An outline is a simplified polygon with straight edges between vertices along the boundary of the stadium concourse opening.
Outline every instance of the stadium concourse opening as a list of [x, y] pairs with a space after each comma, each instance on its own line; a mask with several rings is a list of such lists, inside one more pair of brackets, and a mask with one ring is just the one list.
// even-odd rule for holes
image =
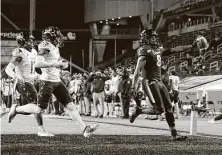
[[138, 40], [138, 36], [139, 30], [135, 29], [135, 30], [131, 29], [127, 30], [128, 29], [123, 30], [119, 29], [114, 29], [107, 35], [94, 35], [92, 36], [92, 40], [90, 40], [90, 48], [92, 51], [89, 56], [91, 58], [90, 63], [92, 70], [104, 69], [110, 66], [117, 67], [123, 65], [124, 61], [127, 59], [131, 57], [135, 57], [136, 53], [136, 48], [133, 48], [134, 41]]

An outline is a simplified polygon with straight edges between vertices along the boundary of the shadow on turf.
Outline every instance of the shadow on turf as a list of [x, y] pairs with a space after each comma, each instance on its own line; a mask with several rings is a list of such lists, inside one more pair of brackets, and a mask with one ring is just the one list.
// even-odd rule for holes
[[153, 155], [157, 154], [162, 155], [174, 155], [178, 154], [183, 155], [187, 154], [202, 155], [218, 155], [222, 154], [222, 140], [216, 139], [212, 139], [201, 137], [189, 137], [188, 141], [179, 142], [174, 141], [170, 141], [170, 137], [166, 136], [154, 135], [138, 135], [140, 136], [134, 135], [130, 136], [124, 135], [94, 135], [89, 138], [84, 138], [80, 135], [57, 135], [54, 137], [39, 137], [35, 135], [2, 135], [2, 141], [1, 147], [2, 151], [2, 155], [72, 155], [79, 155], [83, 154], [96, 155], [110, 155], [114, 154], [127, 155], [149, 155], [149, 154]]

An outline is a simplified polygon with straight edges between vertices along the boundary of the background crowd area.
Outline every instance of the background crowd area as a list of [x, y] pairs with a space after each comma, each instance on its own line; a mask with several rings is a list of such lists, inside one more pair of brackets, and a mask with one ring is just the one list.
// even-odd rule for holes
[[[93, 72], [87, 73], [79, 73], [71, 74], [70, 72], [61, 70], [61, 80], [66, 86], [74, 102], [77, 106], [80, 115], [97, 117], [101, 118], [106, 117], [114, 117], [129, 118], [130, 111], [130, 107], [134, 107], [136, 103], [132, 99], [131, 89], [132, 79], [134, 71], [134, 67], [125, 69], [120, 67], [116, 68], [108, 68], [102, 71]], [[27, 103], [17, 91], [13, 95], [13, 80], [11, 79], [2, 77], [1, 82], [1, 92], [2, 102], [1, 104], [10, 109], [12, 103], [15, 102], [19, 105], [23, 105]], [[63, 106], [56, 100], [55, 96], [52, 96], [47, 108], [43, 113], [49, 114], [60, 115], [62, 116], [67, 115]], [[152, 106], [147, 98], [146, 98], [142, 89], [142, 83], [141, 85], [142, 78], [139, 78], [136, 88], [143, 107], [148, 107]], [[204, 103], [199, 101], [199, 103], [189, 102], [191, 103], [186, 103], [186, 106], [191, 105], [198, 105], [199, 109], [198, 110], [199, 114], [206, 112], [205, 108]], [[183, 102], [179, 102], [179, 110], [180, 114], [189, 115], [191, 111], [190, 108], [184, 108]], [[156, 116], [142, 115], [143, 118], [154, 120], [159, 118], [160, 120], [164, 119], [164, 116]], [[38, 79], [36, 79], [36, 84], [38, 84]], [[180, 118], [177, 115], [176, 118]], [[172, 103], [172, 104], [174, 108], [174, 104]], [[14, 102], [13, 100], [14, 95]]]
[[[194, 40], [193, 45], [194, 46], [189, 45], [183, 46], [178, 46], [174, 48], [169, 49], [165, 47], [166, 51], [163, 54], [163, 59], [162, 64], [169, 68], [173, 66], [177, 67], [174, 69], [180, 72], [187, 74], [199, 75], [203, 75], [208, 69], [209, 71], [209, 66], [210, 60], [215, 57], [215, 61], [217, 57], [220, 59], [218, 54], [217, 54], [219, 46], [222, 45], [222, 34], [220, 33], [215, 34], [213, 40], [208, 40], [204, 37], [208, 35], [203, 32], [198, 33], [200, 34], [196, 34], [196, 37], [203, 37], [207, 40], [207, 48], [201, 49], [196, 45], [195, 46], [196, 40]], [[176, 55], [176, 54], [180, 54], [180, 60], [179, 60], [169, 61], [169, 58]], [[222, 66], [219, 65], [219, 66], [215, 69], [217, 73], [222, 71]], [[179, 61], [180, 63], [181, 64], [177, 65], [174, 63]]]

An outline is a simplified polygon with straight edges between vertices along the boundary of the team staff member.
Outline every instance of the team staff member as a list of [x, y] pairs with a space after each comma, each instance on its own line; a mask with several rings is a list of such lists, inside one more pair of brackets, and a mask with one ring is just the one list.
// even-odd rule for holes
[[123, 115], [122, 118], [129, 118], [129, 113], [130, 99], [130, 95], [129, 95], [131, 87], [132, 82], [127, 71], [125, 70], [123, 71], [122, 80], [120, 84], [120, 89], [122, 100], [122, 111]]

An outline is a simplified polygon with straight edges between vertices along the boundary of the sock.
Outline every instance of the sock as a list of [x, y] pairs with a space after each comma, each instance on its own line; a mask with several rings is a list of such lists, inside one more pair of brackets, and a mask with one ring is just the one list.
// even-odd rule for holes
[[17, 106], [16, 108], [16, 112], [20, 114], [27, 113], [37, 114], [41, 112], [41, 108], [36, 105], [37, 104], [30, 104], [32, 103], [25, 105], [21, 106]]
[[38, 126], [43, 126], [43, 118], [42, 113], [38, 114], [34, 114], [34, 116], [37, 122]]
[[70, 102], [72, 103], [68, 103], [66, 106], [66, 109], [71, 119], [76, 122], [76, 123], [81, 130], [82, 131], [84, 131], [86, 127], [86, 126], [81, 117], [78, 111], [77, 110], [76, 105], [75, 107], [74, 103]]
[[171, 130], [171, 134], [174, 138], [175, 137], [177, 136], [177, 132], [175, 128], [173, 129], [173, 128], [169, 130]]
[[178, 135], [177, 134], [177, 132], [175, 128], [175, 121], [173, 113], [165, 113], [166, 120], [171, 131], [171, 135], [174, 136]]

